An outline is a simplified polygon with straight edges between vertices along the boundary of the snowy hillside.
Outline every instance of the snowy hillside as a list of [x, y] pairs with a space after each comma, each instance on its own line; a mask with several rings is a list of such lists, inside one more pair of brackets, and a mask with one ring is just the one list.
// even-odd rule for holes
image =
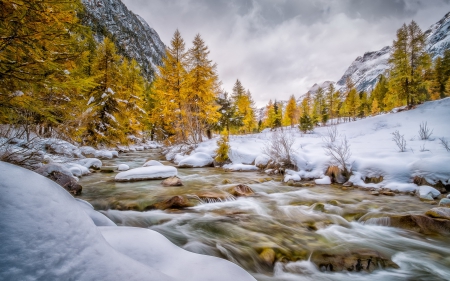
[[140, 64], [147, 75], [152, 77], [157, 65], [161, 65], [161, 60], [164, 55], [165, 47], [156, 31], [149, 26], [141, 17], [128, 10], [126, 6], [119, 0], [82, 0], [85, 7], [85, 12], [82, 16], [82, 21], [89, 26], [93, 30], [97, 40], [102, 40], [104, 36], [111, 35], [120, 52], [127, 57], [135, 59]]
[[[345, 91], [347, 78], [351, 78], [358, 91], [368, 91], [372, 90], [376, 83], [379, 75], [384, 73], [389, 67], [388, 60], [390, 55], [391, 47], [387, 46], [378, 51], [367, 52], [362, 56], [357, 57], [355, 61], [350, 66], [336, 84], [336, 88]], [[431, 55], [434, 60], [437, 56], [442, 56], [444, 52], [450, 45], [450, 13], [447, 13], [441, 20], [431, 26], [425, 33], [427, 40], [427, 50]], [[310, 91], [314, 92], [314, 86]]]
[[[359, 186], [387, 187], [393, 190], [406, 191], [414, 191], [419, 187], [412, 183], [415, 176], [424, 177], [430, 184], [439, 181], [445, 184], [450, 184], [450, 153], [441, 144], [439, 138], [443, 138], [450, 142], [450, 133], [448, 129], [448, 120], [450, 120], [450, 98], [424, 103], [413, 110], [386, 114], [364, 119], [358, 121], [337, 125], [339, 136], [336, 141], [338, 145], [345, 137], [350, 145], [351, 155], [349, 162], [353, 175], [350, 181]], [[296, 175], [297, 178], [319, 178], [326, 179], [324, 174], [328, 166], [333, 165], [333, 161], [325, 153], [324, 147], [325, 143], [324, 138], [327, 134], [328, 127], [319, 127], [311, 134], [301, 134], [298, 129], [286, 130], [295, 140], [293, 147], [295, 163], [298, 168], [297, 172], [290, 172], [291, 176]], [[232, 169], [235, 164], [237, 170], [251, 170], [251, 166], [263, 162], [266, 157], [262, 151], [272, 138], [273, 132], [267, 129], [263, 133], [243, 136], [233, 136], [230, 141], [231, 149], [229, 156], [234, 163], [227, 168]], [[200, 144], [193, 153], [200, 152], [215, 156], [216, 138]], [[427, 122], [428, 127], [434, 131], [430, 140], [421, 140], [418, 131], [422, 122]], [[396, 129], [403, 136], [406, 142], [406, 151], [401, 153], [392, 139]], [[380, 184], [365, 184], [363, 180], [367, 177], [380, 177], [384, 179]], [[168, 153], [167, 158], [181, 161], [185, 156], [174, 153]], [[250, 165], [247, 168], [241, 164]]]

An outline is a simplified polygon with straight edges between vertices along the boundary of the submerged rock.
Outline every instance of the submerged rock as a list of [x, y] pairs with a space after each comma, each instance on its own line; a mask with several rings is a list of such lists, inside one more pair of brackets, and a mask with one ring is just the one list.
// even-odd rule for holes
[[238, 185], [228, 189], [227, 191], [234, 196], [238, 197], [241, 196], [249, 196], [254, 194], [254, 192], [249, 186], [241, 184]]
[[163, 210], [170, 209], [181, 209], [189, 207], [191, 207], [191, 205], [187, 199], [183, 196], [174, 196], [162, 202], [154, 204], [153, 207], [157, 209]]
[[234, 196], [228, 193], [218, 190], [209, 190], [211, 191], [206, 191], [196, 194], [200, 200], [205, 201], [203, 202], [210, 203], [221, 202], [231, 200], [235, 200]]
[[181, 179], [176, 176], [174, 176], [166, 179], [161, 182], [163, 186], [167, 186], [165, 187], [172, 186], [183, 186]]
[[[397, 227], [414, 231], [425, 234], [439, 234], [446, 235], [450, 234], [450, 221], [448, 220], [436, 219], [429, 216], [433, 215], [440, 216], [438, 212], [429, 210], [427, 213], [428, 216], [422, 215], [414, 215], [392, 216], [390, 218], [390, 226]], [[439, 209], [438, 207], [433, 209]]]
[[316, 252], [312, 254], [311, 261], [316, 264], [321, 271], [330, 271], [334, 272], [345, 271], [352, 271], [361, 272], [359, 271], [371, 272], [379, 268], [399, 268], [399, 266], [388, 258], [383, 256], [376, 251], [368, 249], [363, 249], [359, 250], [351, 251], [340, 253]]

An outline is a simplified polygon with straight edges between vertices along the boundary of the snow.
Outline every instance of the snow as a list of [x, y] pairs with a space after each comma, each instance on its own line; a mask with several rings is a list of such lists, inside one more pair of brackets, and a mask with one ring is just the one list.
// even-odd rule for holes
[[255, 166], [267, 166], [268, 162], [269, 164], [270, 158], [270, 157], [264, 154], [261, 154], [257, 156], [255, 160]]
[[92, 98], [91, 96], [88, 102], [87, 105], [89, 105], [95, 101], [95, 99], [92, 95]]
[[210, 166], [213, 162], [214, 161], [212, 157], [208, 154], [201, 152], [196, 152], [198, 153], [193, 153], [190, 155], [182, 159], [178, 164], [179, 167], [205, 167]]
[[[450, 118], [450, 97], [442, 100], [426, 102], [415, 109], [380, 115], [337, 125], [339, 135], [336, 141], [340, 143], [345, 136], [349, 142], [352, 155], [347, 163], [353, 174], [349, 181], [358, 186], [379, 188], [383, 187], [401, 191], [415, 191], [419, 187], [412, 182], [415, 176], [423, 177], [430, 183], [434, 184], [439, 181], [445, 183], [450, 180], [450, 153], [446, 151], [439, 142], [439, 138], [450, 139], [450, 133], [448, 125]], [[289, 175], [304, 179], [319, 179], [319, 182], [329, 182], [325, 177], [326, 169], [331, 165], [337, 165], [325, 154], [324, 145], [324, 138], [329, 127], [317, 127], [312, 134], [302, 134], [296, 129], [284, 129], [293, 134], [295, 141], [292, 147], [293, 153], [292, 157], [297, 170]], [[267, 162], [267, 156], [261, 151], [271, 139], [273, 132], [268, 129], [261, 133], [238, 136], [230, 136], [230, 158], [232, 163], [223, 167], [234, 170], [245, 169], [256, 170], [255, 166], [240, 165], [254, 163], [258, 165]], [[199, 152], [214, 156], [214, 152], [217, 148], [217, 138], [213, 138], [198, 145], [191, 154]], [[407, 142], [407, 152], [399, 152], [397, 147], [392, 140], [392, 134], [396, 129], [404, 136]], [[174, 147], [166, 152], [166, 159], [182, 162], [187, 156], [181, 147]], [[421, 122], [427, 122], [429, 128], [433, 130], [432, 138], [426, 141], [420, 140], [418, 132]], [[383, 176], [383, 181], [377, 184], [363, 182], [368, 177], [379, 177]], [[421, 148], [425, 145], [426, 151]]]
[[115, 181], [135, 181], [142, 180], [163, 179], [178, 175], [177, 174], [177, 168], [170, 166], [152, 166], [148, 167], [142, 167], [133, 169], [123, 172], [118, 173], [115, 177]]
[[89, 168], [100, 169], [102, 166], [102, 161], [96, 158], [87, 158], [83, 159], [80, 159], [73, 162], [81, 165], [87, 168]]
[[130, 167], [126, 164], [119, 164], [118, 167], [118, 171], [126, 171], [130, 169]]
[[151, 161], [147, 161], [143, 166], [143, 167], [158, 166], [164, 166], [163, 164], [158, 161], [154, 160], [149, 160]]
[[331, 184], [331, 180], [330, 177], [326, 176], [321, 179], [316, 179], [315, 182], [316, 184], [321, 185], [329, 185]]
[[37, 173], [46, 177], [54, 172], [58, 172], [65, 175], [70, 176], [72, 176], [73, 175], [70, 169], [68, 169], [65, 165], [58, 163], [49, 163], [51, 164], [47, 164], [37, 169], [36, 172]]
[[226, 170], [233, 171], [257, 171], [258, 169], [257, 167], [253, 165], [249, 165], [243, 164], [237, 163], [239, 164], [227, 164], [222, 167]]
[[437, 190], [434, 188], [430, 186], [420, 186], [418, 190], [420, 197], [420, 198], [429, 199], [431, 200], [438, 197], [441, 193]]
[[0, 212], [4, 218], [0, 222], [0, 238], [2, 242], [0, 254], [0, 280], [148, 280], [152, 281], [199, 280], [256, 280], [236, 265], [224, 260], [192, 253], [179, 248], [157, 233], [150, 230], [116, 226], [102, 214], [95, 211], [89, 203], [75, 199], [59, 185], [33, 172], [4, 162], [0, 162]]

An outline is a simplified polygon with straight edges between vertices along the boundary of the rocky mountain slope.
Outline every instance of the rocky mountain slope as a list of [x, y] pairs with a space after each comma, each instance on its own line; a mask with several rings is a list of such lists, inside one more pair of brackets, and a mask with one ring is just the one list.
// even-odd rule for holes
[[[388, 61], [391, 50], [391, 46], [387, 46], [378, 51], [365, 53], [363, 56], [359, 56], [349, 67], [341, 78], [336, 84], [336, 87], [342, 91], [346, 90], [345, 84], [348, 77], [350, 77], [359, 91], [371, 91], [374, 87], [378, 79], [379, 75], [384, 73], [389, 67]], [[441, 20], [431, 26], [425, 33], [427, 40], [427, 50], [431, 55], [433, 59], [443, 55], [445, 50], [450, 47], [450, 13], [447, 13]], [[313, 93], [315, 90], [314, 86], [309, 90]]]
[[141, 66], [148, 79], [154, 77], [154, 72], [160, 64], [165, 51], [165, 46], [156, 31], [149, 26], [141, 17], [128, 10], [128, 8], [119, 0], [82, 0], [85, 7], [85, 11], [81, 16], [82, 21], [92, 29], [97, 40], [100, 41], [106, 36], [110, 36], [121, 54], [129, 58], [134, 58]]

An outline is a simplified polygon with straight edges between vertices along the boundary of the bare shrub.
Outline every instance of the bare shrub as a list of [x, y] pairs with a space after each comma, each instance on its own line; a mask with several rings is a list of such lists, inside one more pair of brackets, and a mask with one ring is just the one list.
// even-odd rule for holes
[[325, 143], [324, 147], [326, 155], [331, 157], [332, 161], [333, 162], [339, 166], [342, 170], [343, 171], [343, 175], [348, 178], [350, 175], [349, 164], [350, 166], [349, 161], [351, 156], [350, 145], [347, 139], [344, 135], [344, 139], [339, 143], [333, 142], [330, 141]]
[[295, 140], [293, 134], [281, 128], [273, 132], [271, 138], [262, 149], [262, 152], [268, 156], [277, 163], [281, 165], [286, 167], [295, 166], [295, 163], [293, 161], [293, 155], [294, 151], [293, 147]]
[[392, 139], [396, 144], [401, 152], [405, 152], [406, 150], [406, 141], [404, 137], [404, 135], [400, 135], [399, 131], [397, 129], [396, 131], [392, 133], [393, 137]]
[[433, 132], [433, 130], [429, 130], [431, 129], [427, 126], [427, 122], [423, 122], [420, 124], [420, 128], [418, 132], [419, 132], [419, 137], [420, 135], [421, 140], [429, 140]]
[[339, 134], [338, 133], [337, 126], [335, 125], [331, 125], [331, 126], [327, 128], [327, 132], [325, 136], [323, 137], [323, 141], [326, 143], [334, 143], [336, 140]]
[[441, 137], [443, 138], [439, 138], [441, 146], [442, 145], [449, 153], [450, 151], [450, 145], [447, 139], [446, 141], [445, 138]]

